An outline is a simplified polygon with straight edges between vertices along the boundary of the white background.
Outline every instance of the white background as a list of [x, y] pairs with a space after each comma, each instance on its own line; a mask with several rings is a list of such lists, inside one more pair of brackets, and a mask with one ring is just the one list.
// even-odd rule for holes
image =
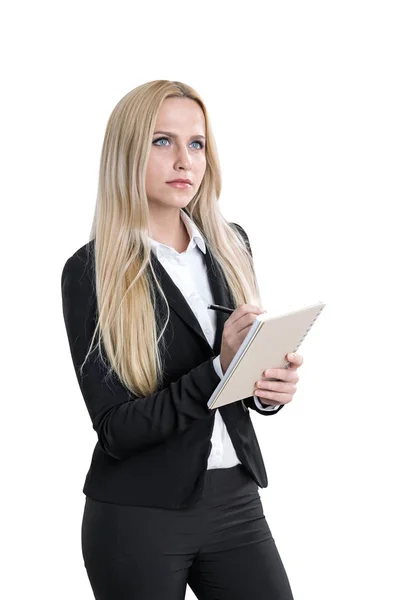
[[[265, 307], [321, 299], [327, 305], [299, 351], [304, 358], [298, 390], [291, 404], [271, 418], [251, 413], [265, 461], [270, 485], [260, 491], [264, 511], [289, 576], [295, 600], [399, 600], [399, 524], [399, 332], [399, 157], [400, 122], [398, 4], [386, 1], [220, 2], [183, 3], [81, 2], [19, 2], [2, 9], [2, 79], [1, 142], [3, 182], [2, 203], [2, 447], [2, 596], [8, 600], [35, 597], [46, 599], [93, 598], [81, 555], [80, 530], [84, 499], [82, 488], [96, 438], [73, 371], [62, 315], [60, 277], [65, 260], [88, 240], [95, 203], [100, 152], [107, 120], [116, 103], [132, 88], [152, 79], [180, 80], [194, 86], [208, 106], [221, 160], [223, 179], [221, 206], [226, 218], [242, 225], [249, 235]], [[186, 600], [195, 598], [188, 587]]]

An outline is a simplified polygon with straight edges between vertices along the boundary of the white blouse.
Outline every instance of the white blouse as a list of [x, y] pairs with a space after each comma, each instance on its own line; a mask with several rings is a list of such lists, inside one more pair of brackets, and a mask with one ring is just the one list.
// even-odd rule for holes
[[[202, 235], [191, 218], [181, 209], [181, 216], [190, 237], [190, 242], [185, 252], [179, 253], [173, 248], [150, 238], [152, 250], [181, 292], [190, 306], [198, 321], [211, 347], [213, 347], [216, 329], [216, 315], [215, 311], [208, 309], [207, 305], [214, 302], [207, 275], [206, 267], [201, 254], [206, 252], [206, 246]], [[216, 408], [214, 426], [211, 439], [212, 447], [208, 460], [207, 469], [220, 468], [230, 468], [240, 463], [228, 432], [219, 410]], [[258, 408], [266, 411], [276, 410], [279, 406], [266, 406], [261, 403], [258, 397], [254, 395], [254, 400]], [[220, 355], [214, 358], [213, 365], [221, 379], [223, 375], [220, 363]]]

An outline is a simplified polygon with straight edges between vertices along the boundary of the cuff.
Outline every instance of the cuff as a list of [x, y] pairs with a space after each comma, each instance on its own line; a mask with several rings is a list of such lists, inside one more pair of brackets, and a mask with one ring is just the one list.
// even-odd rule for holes
[[223, 377], [223, 375], [222, 368], [220, 362], [220, 354], [213, 359], [213, 365], [216, 372], [222, 380]]
[[272, 411], [276, 410], [281, 406], [279, 405], [275, 406], [271, 405], [266, 405], [262, 404], [258, 397], [259, 396], [253, 395], [253, 397], [255, 404], [260, 410], [267, 411]]

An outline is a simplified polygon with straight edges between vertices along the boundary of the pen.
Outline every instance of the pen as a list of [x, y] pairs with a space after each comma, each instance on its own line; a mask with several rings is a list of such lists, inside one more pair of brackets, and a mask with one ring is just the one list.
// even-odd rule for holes
[[234, 309], [228, 308], [230, 307], [226, 307], [219, 305], [213, 304], [209, 304], [208, 307], [210, 309], [217, 310], [229, 314], [234, 312]]

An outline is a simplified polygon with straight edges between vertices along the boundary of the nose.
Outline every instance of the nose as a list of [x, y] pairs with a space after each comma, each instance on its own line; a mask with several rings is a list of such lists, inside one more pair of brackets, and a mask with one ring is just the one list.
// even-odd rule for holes
[[175, 164], [184, 168], [185, 169], [189, 170], [191, 167], [191, 158], [188, 150], [184, 145], [177, 147], [176, 155]]

